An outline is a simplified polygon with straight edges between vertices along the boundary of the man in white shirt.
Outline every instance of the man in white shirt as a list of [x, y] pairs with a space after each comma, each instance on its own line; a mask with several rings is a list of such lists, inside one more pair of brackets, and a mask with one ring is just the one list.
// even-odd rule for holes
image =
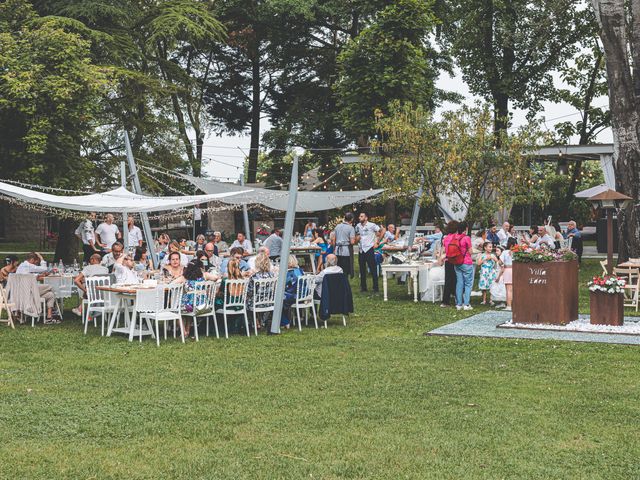
[[[27, 255], [25, 261], [19, 265], [15, 273], [18, 274], [32, 274], [37, 275], [37, 280], [41, 280], [48, 275], [47, 270], [47, 264], [39, 252], [32, 252]], [[53, 318], [53, 308], [55, 304], [55, 294], [50, 285], [38, 284], [39, 296], [45, 300], [47, 309], [47, 317], [44, 323], [47, 324], [55, 324], [60, 323], [60, 320]]]
[[124, 248], [122, 242], [116, 242], [112, 245], [111, 252], [107, 254], [102, 258], [101, 265], [107, 268], [111, 272], [117, 260], [122, 256]]
[[117, 225], [114, 224], [114, 218], [112, 214], [107, 214], [105, 221], [96, 228], [95, 233], [98, 237], [99, 240], [96, 243], [106, 251], [110, 252], [113, 244], [115, 243], [120, 236], [120, 233]]
[[555, 242], [553, 238], [549, 234], [544, 226], [540, 226], [538, 229], [538, 238], [536, 242], [531, 245], [535, 248], [539, 248], [543, 246], [543, 245], [551, 249], [555, 249]]
[[337, 256], [333, 254], [328, 254], [325, 260], [326, 267], [316, 276], [316, 281], [315, 292], [318, 299], [321, 299], [322, 295], [322, 285], [325, 275], [340, 273], [344, 273], [342, 268], [339, 266], [337, 266]]
[[506, 246], [508, 240], [511, 236], [509, 233], [510, 226], [509, 222], [504, 222], [502, 227], [497, 233], [500, 245], [505, 246]]
[[129, 231], [128, 236], [128, 241], [129, 247], [141, 247], [143, 243], [143, 235], [141, 229], [134, 224], [134, 218], [131, 216], [129, 216], [127, 221], [128, 231]]
[[85, 220], [83, 220], [75, 231], [75, 235], [80, 239], [82, 243], [84, 256], [83, 261], [86, 265], [88, 263], [91, 256], [100, 250], [96, 248], [95, 239], [95, 235], [93, 223], [96, 217], [96, 213], [90, 212]]
[[368, 216], [365, 212], [361, 212], [359, 216], [359, 222], [355, 227], [356, 241], [359, 246], [359, 253], [358, 258], [360, 271], [361, 291], [366, 293], [367, 289], [366, 278], [367, 266], [371, 272], [373, 281], [373, 291], [378, 293], [378, 282], [377, 267], [374, 252], [374, 248], [378, 240], [377, 235], [380, 230], [379, 226], [368, 221]]
[[133, 269], [134, 265], [134, 261], [132, 256], [127, 254], [128, 255], [123, 255], [118, 258], [114, 266], [115, 279], [117, 284], [135, 284], [142, 283], [140, 279]]
[[253, 250], [250, 242], [246, 238], [244, 232], [238, 232], [236, 240], [232, 244], [229, 248], [239, 247], [243, 248], [244, 252], [243, 256], [248, 256], [252, 254]]

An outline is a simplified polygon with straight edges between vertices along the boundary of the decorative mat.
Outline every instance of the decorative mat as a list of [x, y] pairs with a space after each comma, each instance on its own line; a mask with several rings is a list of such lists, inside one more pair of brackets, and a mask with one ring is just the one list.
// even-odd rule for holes
[[640, 317], [625, 317], [626, 330], [619, 330], [620, 333], [613, 333], [608, 329], [625, 327], [606, 327], [598, 331], [581, 331], [579, 327], [589, 325], [589, 315], [581, 315], [578, 321], [570, 323], [571, 329], [567, 327], [559, 328], [547, 325], [528, 325], [524, 328], [520, 325], [511, 324], [511, 313], [502, 311], [486, 311], [464, 319], [435, 329], [425, 335], [484, 337], [553, 340], [618, 344], [640, 345]]

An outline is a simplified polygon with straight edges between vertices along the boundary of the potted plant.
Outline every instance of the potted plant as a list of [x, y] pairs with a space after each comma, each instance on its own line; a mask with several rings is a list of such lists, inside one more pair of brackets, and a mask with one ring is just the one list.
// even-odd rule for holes
[[578, 318], [578, 266], [576, 254], [569, 249], [552, 250], [544, 247], [536, 248], [525, 245], [517, 245], [512, 248], [513, 266], [513, 323], [536, 324], [550, 324], [565, 325]]
[[261, 224], [259, 228], [256, 231], [256, 238], [262, 242], [271, 234], [270, 230], [270, 226], [266, 224]]
[[626, 280], [616, 276], [608, 275], [606, 276], [595, 276], [588, 282], [588, 286], [590, 293], [590, 324], [621, 326], [624, 321], [624, 288], [626, 284]]

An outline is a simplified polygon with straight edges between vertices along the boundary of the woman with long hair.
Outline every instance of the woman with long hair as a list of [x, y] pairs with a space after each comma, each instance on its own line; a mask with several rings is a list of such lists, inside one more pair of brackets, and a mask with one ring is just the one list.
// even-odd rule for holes
[[[253, 302], [253, 298], [256, 280], [275, 277], [272, 271], [272, 266], [269, 258], [265, 252], [261, 252], [256, 256], [255, 263], [255, 271], [249, 278], [247, 288], [247, 309], [252, 311], [254, 306]], [[261, 328], [261, 325], [269, 318], [270, 312], [265, 312], [262, 316], [262, 320], [258, 322], [258, 328]]]
[[317, 263], [316, 271], [318, 272], [323, 269], [324, 260], [327, 254], [328, 244], [324, 236], [323, 230], [319, 228], [313, 229], [313, 239], [311, 243], [321, 248], [320, 252], [315, 254], [315, 258]]

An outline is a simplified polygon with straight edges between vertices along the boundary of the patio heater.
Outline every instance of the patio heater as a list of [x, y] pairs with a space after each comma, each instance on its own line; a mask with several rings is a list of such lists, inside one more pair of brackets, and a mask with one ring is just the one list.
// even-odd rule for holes
[[627, 207], [632, 200], [632, 198], [625, 195], [614, 190], [610, 189], [588, 198], [588, 200], [596, 208], [602, 209], [606, 211], [607, 219], [607, 270], [609, 274], [612, 274], [614, 266], [613, 259], [613, 216], [614, 212]]

